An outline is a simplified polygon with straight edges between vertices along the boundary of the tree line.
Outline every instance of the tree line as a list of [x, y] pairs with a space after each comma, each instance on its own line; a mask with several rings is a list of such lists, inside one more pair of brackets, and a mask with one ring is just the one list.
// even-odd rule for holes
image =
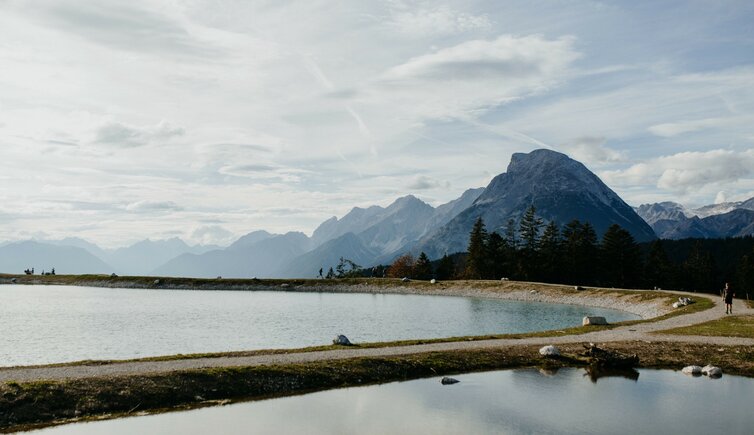
[[444, 257], [431, 263], [423, 252], [417, 259], [408, 254], [400, 257], [389, 267], [381, 266], [379, 272], [373, 268], [364, 271], [375, 276], [406, 277], [417, 279], [496, 279], [507, 278], [515, 280], [621, 288], [662, 288], [719, 294], [724, 282], [731, 282], [740, 298], [754, 298], [754, 238], [659, 240], [639, 244], [628, 231], [616, 224], [610, 226], [600, 239], [591, 223], [574, 220], [561, 227], [554, 222], [545, 223], [536, 213], [536, 208], [529, 207], [517, 225], [513, 219], [509, 220], [502, 234], [487, 231], [483, 219], [478, 218], [470, 231], [467, 252]]

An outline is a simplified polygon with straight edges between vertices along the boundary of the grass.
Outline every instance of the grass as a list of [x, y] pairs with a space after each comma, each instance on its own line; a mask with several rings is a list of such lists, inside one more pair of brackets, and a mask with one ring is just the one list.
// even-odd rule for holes
[[658, 332], [658, 334], [689, 335], [705, 336], [728, 337], [754, 338], [754, 316], [734, 316], [725, 317], [716, 320], [686, 327], [682, 327]]

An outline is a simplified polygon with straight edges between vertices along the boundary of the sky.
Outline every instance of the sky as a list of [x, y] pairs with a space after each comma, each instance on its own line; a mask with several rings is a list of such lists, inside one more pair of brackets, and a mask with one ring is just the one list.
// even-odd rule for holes
[[327, 217], [344, 215], [354, 206], [384, 205], [410, 193], [435, 206], [455, 198], [468, 188], [484, 186], [505, 169], [513, 153], [548, 147], [583, 162], [631, 205], [670, 200], [693, 206], [754, 197], [754, 4], [750, 1], [617, 1], [547, 0], [382, 1], [80, 0], [0, 0], [0, 241], [78, 236], [112, 248], [142, 239], [179, 237], [191, 243], [226, 244], [251, 230], [310, 232]]

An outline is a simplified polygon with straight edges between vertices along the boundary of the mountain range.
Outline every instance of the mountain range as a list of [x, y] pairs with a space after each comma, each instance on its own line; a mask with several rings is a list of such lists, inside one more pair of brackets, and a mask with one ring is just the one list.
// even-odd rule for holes
[[667, 239], [700, 238], [721, 238], [754, 235], [754, 197], [745, 201], [735, 202], [727, 202], [705, 206], [694, 209], [689, 209], [675, 202], [665, 202], [650, 204], [643, 204], [636, 208], [636, 212], [649, 224], [660, 238]]
[[31, 241], [0, 244], [0, 272], [17, 273], [29, 267], [57, 268], [58, 273], [115, 273], [129, 275], [182, 276], [193, 277], [315, 277], [320, 270], [336, 266], [341, 256], [363, 266], [391, 263], [399, 255], [424, 251], [432, 258], [465, 250], [470, 229], [479, 217], [483, 218], [489, 231], [503, 232], [510, 219], [516, 225], [527, 208], [533, 205], [544, 222], [553, 221], [562, 226], [575, 219], [591, 223], [600, 237], [611, 224], [619, 224], [641, 242], [657, 238], [720, 237], [754, 234], [754, 199], [738, 203], [726, 203], [689, 210], [676, 203], [645, 204], [633, 209], [584, 165], [560, 153], [543, 149], [513, 155], [506, 171], [492, 179], [487, 187], [466, 190], [459, 198], [435, 208], [412, 195], [401, 197], [388, 206], [355, 207], [341, 218], [333, 217], [320, 224], [310, 237], [298, 231], [275, 235], [265, 231], [254, 231], [240, 238], [229, 246], [190, 246], [178, 238], [156, 241], [146, 240], [124, 248], [109, 251], [79, 238], [50, 241]]

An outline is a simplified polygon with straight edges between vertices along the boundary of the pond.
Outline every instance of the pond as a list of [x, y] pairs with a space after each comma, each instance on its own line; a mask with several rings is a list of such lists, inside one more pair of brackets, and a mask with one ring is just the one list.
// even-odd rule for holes
[[63, 286], [36, 286], [4, 285], [0, 288], [0, 366], [42, 364], [94, 359], [124, 359], [162, 355], [301, 347], [329, 344], [335, 335], [344, 334], [355, 343], [505, 333], [517, 333], [579, 326], [584, 315], [604, 316], [611, 322], [638, 318], [632, 314], [620, 311], [570, 305], [507, 301], [483, 298], [382, 294], [313, 293], [262, 291], [205, 291], [116, 289]]
[[233, 434], [262, 433], [289, 434], [532, 434], [653, 434], [662, 433], [703, 434], [750, 434], [754, 424], [754, 413], [750, 412], [754, 397], [754, 379], [725, 375], [721, 379], [697, 378], [666, 370], [643, 370], [621, 377], [590, 378], [583, 369], [562, 369], [556, 372], [542, 373], [533, 368], [460, 375], [455, 376], [461, 383], [443, 386], [437, 378], [327, 391], [298, 396], [147, 416], [61, 426], [38, 431], [39, 435], [156, 433], [177, 435], [214, 433]]

